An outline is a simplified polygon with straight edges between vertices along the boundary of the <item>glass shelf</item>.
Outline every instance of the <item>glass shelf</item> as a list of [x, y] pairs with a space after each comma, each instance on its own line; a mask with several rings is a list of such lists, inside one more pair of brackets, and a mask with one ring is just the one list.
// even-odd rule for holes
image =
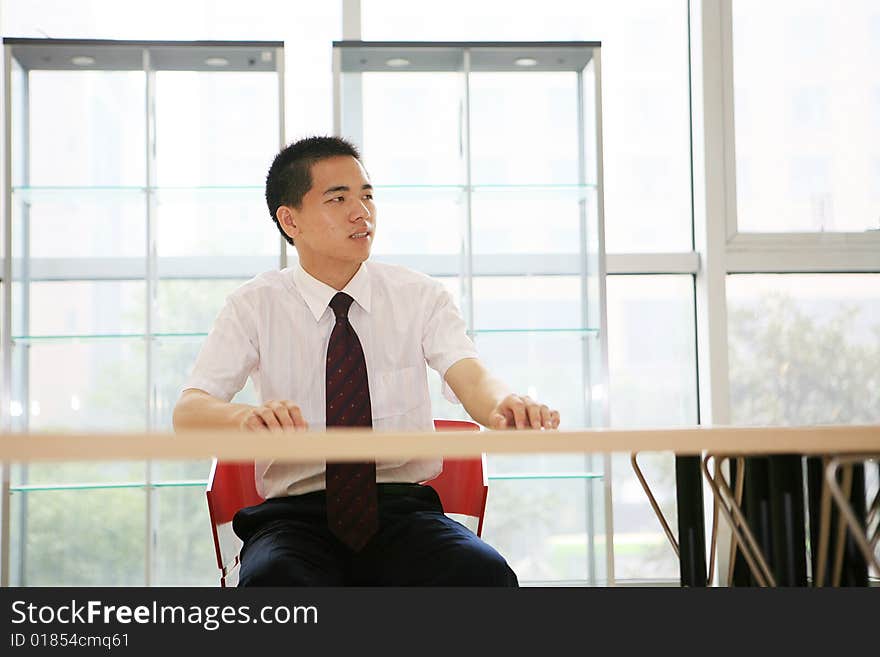
[[[36, 343], [57, 341], [127, 340], [144, 339], [148, 336], [143, 333], [119, 333], [115, 334], [70, 334], [48, 335], [13, 335], [12, 340], [16, 343]], [[598, 335], [600, 329], [594, 328], [501, 328], [497, 329], [478, 329], [466, 331], [471, 336], [502, 334], [535, 334], [539, 335], [552, 334], [571, 334]], [[208, 332], [163, 332], [150, 334], [153, 339], [176, 339], [199, 338], [207, 337]]]
[[497, 329], [476, 329], [467, 331], [468, 335], [472, 336], [498, 334], [550, 334], [556, 333], [571, 334], [583, 334], [598, 335], [599, 328], [499, 328]]
[[[16, 343], [38, 343], [54, 341], [84, 341], [107, 340], [126, 340], [145, 339], [147, 336], [143, 333], [120, 333], [118, 334], [87, 334], [65, 335], [52, 335], [12, 336], [12, 341]], [[161, 339], [188, 338], [203, 338], [208, 336], [207, 332], [183, 332], [179, 333], [154, 333], [149, 337]]]
[[480, 199], [489, 201], [495, 198], [506, 200], [524, 200], [535, 201], [540, 200], [551, 201], [580, 201], [588, 199], [596, 190], [596, 184], [476, 184], [471, 187], [473, 195]]
[[577, 201], [586, 199], [597, 187], [593, 184], [474, 184], [469, 187], [463, 184], [413, 185], [375, 185], [376, 199], [378, 203], [384, 199], [397, 201], [415, 198], [446, 198], [459, 199], [469, 188], [473, 195], [489, 200], [496, 198], [507, 200], [525, 199], [530, 200], [544, 200]]
[[198, 199], [221, 195], [226, 199], [237, 198], [247, 201], [256, 197], [262, 198], [265, 190], [263, 186], [156, 186], [152, 187], [142, 186], [13, 186], [13, 198], [32, 203], [40, 202], [47, 203], [65, 201], [69, 202], [72, 196], [78, 200], [99, 203], [109, 203], [124, 199], [130, 200], [143, 197], [147, 192], [154, 193], [159, 203]]
[[[10, 492], [15, 493], [43, 492], [52, 491], [81, 491], [123, 489], [156, 488], [204, 488], [207, 484], [207, 480], [177, 480], [171, 481], [154, 482], [148, 485], [144, 482], [125, 482], [87, 483], [16, 485], [10, 486]], [[573, 479], [596, 480], [602, 478], [602, 474], [595, 472], [581, 472], [539, 473], [516, 473], [488, 475], [488, 481], [545, 480], [556, 480]]]
[[[105, 483], [85, 483], [16, 485], [10, 486], [10, 492], [17, 493], [56, 491], [74, 491], [146, 488], [147, 484], [143, 482], [109, 482]], [[175, 481], [155, 482], [148, 485], [152, 488], [187, 488], [204, 487], [208, 484], [206, 480], [181, 480]]]
[[[147, 192], [155, 193], [159, 202], [219, 195], [249, 199], [264, 193], [264, 187], [256, 185], [221, 186], [12, 186], [14, 198], [30, 202], [50, 202], [64, 199], [69, 200], [71, 196], [90, 201], [111, 202], [120, 198], [130, 198], [142, 196]], [[597, 188], [595, 184], [505, 184], [474, 184], [469, 187], [473, 194], [487, 197], [502, 196], [506, 199], [525, 198], [532, 200], [548, 199], [559, 200], [581, 200]], [[402, 200], [429, 197], [459, 199], [469, 188], [465, 184], [379, 184], [374, 186], [378, 200]]]
[[534, 480], [549, 480], [578, 479], [593, 480], [600, 479], [604, 476], [598, 472], [572, 472], [550, 473], [529, 472], [525, 473], [516, 473], [488, 475], [488, 479], [491, 481]]

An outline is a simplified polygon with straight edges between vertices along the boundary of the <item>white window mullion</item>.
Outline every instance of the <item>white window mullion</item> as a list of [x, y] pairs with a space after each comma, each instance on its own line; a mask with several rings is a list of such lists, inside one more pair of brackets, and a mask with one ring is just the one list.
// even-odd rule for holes
[[700, 254], [696, 252], [684, 252], [680, 253], [648, 253], [626, 254], [606, 254], [606, 260], [607, 274], [697, 274], [700, 266]]
[[[732, 95], [730, 15], [730, 0], [693, 0], [690, 4], [692, 139], [695, 249], [699, 254], [701, 266], [696, 276], [697, 351], [700, 423], [706, 425], [727, 425], [730, 421], [727, 307], [726, 300], [726, 249], [729, 227], [735, 216], [735, 169], [733, 162], [733, 126], [728, 113], [732, 111]], [[730, 535], [722, 525], [718, 536], [716, 573], [727, 572]], [[704, 504], [712, 498], [704, 485]]]
[[692, 51], [692, 80], [694, 184], [694, 223], [695, 245], [701, 264], [697, 277], [697, 315], [698, 359], [700, 370], [700, 408], [701, 424], [725, 424], [729, 423], [726, 290], [726, 268], [725, 257], [727, 237], [729, 186], [734, 184], [734, 171], [727, 164], [725, 125], [725, 102], [732, 100], [731, 93], [725, 93], [725, 80], [722, 42], [723, 13], [730, 10], [729, 0], [703, 0], [692, 3], [691, 37], [694, 44]]

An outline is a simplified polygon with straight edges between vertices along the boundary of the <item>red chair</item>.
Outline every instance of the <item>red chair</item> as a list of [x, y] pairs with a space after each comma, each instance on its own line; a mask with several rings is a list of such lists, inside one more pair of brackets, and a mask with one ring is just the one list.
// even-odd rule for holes
[[[239, 509], [261, 503], [264, 499], [257, 493], [254, 477], [254, 464], [250, 462], [220, 462], [215, 459], [212, 464], [206, 491], [207, 502], [210, 516], [217, 563], [221, 573], [220, 583], [221, 587], [237, 585], [239, 554], [242, 543], [232, 530], [232, 518]], [[440, 499], [445, 513], [463, 524], [480, 536], [482, 529], [488, 491], [485, 461], [485, 455], [471, 459], [444, 459], [442, 473], [436, 478], [425, 484], [435, 489]], [[479, 431], [479, 425], [473, 422], [456, 420], [434, 420], [436, 431]]]

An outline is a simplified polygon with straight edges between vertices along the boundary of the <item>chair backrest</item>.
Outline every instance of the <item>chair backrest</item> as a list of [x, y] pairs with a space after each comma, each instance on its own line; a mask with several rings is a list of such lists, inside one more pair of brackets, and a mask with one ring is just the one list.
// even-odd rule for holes
[[[435, 489], [441, 501], [445, 513], [453, 517], [472, 530], [477, 536], [481, 536], [488, 492], [487, 470], [484, 455], [477, 458], [465, 459], [444, 459], [442, 473], [425, 484]], [[440, 431], [480, 431], [479, 425], [473, 422], [458, 420], [434, 420], [435, 430]]]
[[232, 520], [236, 512], [242, 508], [258, 504], [264, 500], [256, 490], [253, 462], [221, 462], [214, 459], [209, 476], [206, 494], [218, 567], [221, 571], [221, 585], [225, 585], [225, 579], [238, 563], [238, 555], [243, 543], [232, 530]]
[[[234, 585], [237, 580], [237, 569], [242, 542], [232, 530], [232, 519], [237, 511], [243, 507], [257, 505], [264, 500], [256, 490], [253, 462], [220, 462], [215, 459], [212, 465], [206, 491], [207, 502], [210, 516], [217, 564], [221, 572], [220, 586]], [[479, 536], [481, 535], [488, 491], [485, 455], [471, 459], [443, 459], [443, 470], [439, 476], [427, 483], [437, 492], [446, 513], [467, 526]], [[479, 425], [473, 422], [457, 420], [434, 420], [435, 430], [440, 431], [480, 431]]]

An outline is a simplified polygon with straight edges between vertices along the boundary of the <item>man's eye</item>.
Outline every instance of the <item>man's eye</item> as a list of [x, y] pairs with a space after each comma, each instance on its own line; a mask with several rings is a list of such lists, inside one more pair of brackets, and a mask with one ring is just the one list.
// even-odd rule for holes
[[373, 200], [373, 195], [371, 194], [366, 194], [365, 196], [364, 194], [364, 198], [368, 200]]
[[337, 197], [333, 197], [331, 200], [331, 202], [339, 203], [344, 201], [344, 197], [343, 196], [339, 196]]

